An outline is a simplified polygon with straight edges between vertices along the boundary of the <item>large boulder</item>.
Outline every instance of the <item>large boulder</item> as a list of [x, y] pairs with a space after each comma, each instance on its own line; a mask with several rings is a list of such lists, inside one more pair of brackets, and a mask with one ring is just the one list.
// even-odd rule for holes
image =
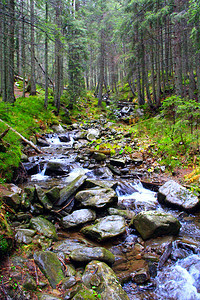
[[58, 238], [55, 227], [52, 223], [44, 218], [40, 217], [35, 217], [30, 220], [30, 222], [31, 226], [38, 232], [45, 236], [46, 237], [56, 240], [58, 239]]
[[51, 210], [53, 206], [52, 202], [49, 199], [41, 187], [37, 185], [35, 185], [36, 194], [38, 199], [46, 210]]
[[123, 217], [116, 215], [111, 215], [113, 216], [109, 216], [99, 219], [96, 224], [84, 227], [81, 230], [82, 233], [100, 242], [107, 239], [115, 237], [125, 232], [126, 228], [125, 220]]
[[57, 160], [58, 161], [54, 160], [50, 160], [50, 162], [49, 160], [46, 166], [45, 175], [55, 176], [60, 175], [65, 175], [69, 173], [70, 171], [70, 167], [64, 163], [64, 162], [60, 160], [61, 161]]
[[63, 272], [61, 263], [56, 254], [52, 252], [48, 251], [39, 251], [34, 254], [34, 260], [35, 262], [39, 267], [42, 272], [48, 280], [52, 287], [53, 288], [55, 289], [57, 284], [59, 284], [65, 277]]
[[90, 247], [82, 246], [81, 248], [73, 250], [70, 254], [69, 257], [74, 261], [79, 262], [83, 262], [87, 263], [93, 260], [97, 260], [106, 262], [106, 263], [110, 264], [114, 263], [115, 260], [115, 256], [108, 250], [102, 247]]
[[92, 221], [96, 219], [96, 213], [93, 211], [89, 209], [81, 209], [73, 212], [73, 213], [66, 216], [62, 218], [61, 222], [63, 227], [66, 228], [70, 228], [75, 227], [82, 224]]
[[118, 199], [116, 194], [114, 190], [109, 188], [100, 188], [96, 187], [98, 188], [94, 188], [86, 190], [81, 191], [76, 194], [75, 199], [79, 202], [81, 206], [83, 206], [87, 207], [87, 206], [91, 207], [102, 208], [117, 201]]
[[133, 223], [135, 227], [140, 234], [144, 240], [154, 237], [165, 235], [176, 235], [178, 234], [181, 227], [180, 222], [174, 217], [170, 214], [164, 212], [154, 211], [144, 211], [142, 212], [141, 212], [134, 218]]
[[161, 203], [165, 203], [169, 205], [178, 207], [184, 210], [193, 210], [198, 207], [200, 203], [198, 197], [196, 196], [190, 191], [176, 182], [172, 180], [168, 181], [164, 185], [159, 188], [158, 197], [158, 201]]
[[82, 278], [83, 282], [87, 288], [91, 289], [95, 287], [95, 289], [96, 293], [100, 295], [102, 300], [127, 300], [129, 299], [126, 293], [122, 288], [115, 274], [111, 268], [103, 262], [101, 262], [94, 260], [87, 265], [84, 273]]

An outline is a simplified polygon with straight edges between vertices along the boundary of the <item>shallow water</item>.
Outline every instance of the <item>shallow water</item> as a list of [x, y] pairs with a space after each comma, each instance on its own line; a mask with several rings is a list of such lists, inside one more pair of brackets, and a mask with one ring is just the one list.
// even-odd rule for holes
[[[40, 157], [42, 164], [40, 172], [31, 176], [30, 180], [34, 183], [45, 185], [45, 183], [50, 187], [71, 181], [79, 175], [87, 173], [88, 177], [101, 180], [114, 180], [118, 182], [116, 190], [118, 197], [118, 203], [120, 207], [127, 209], [133, 210], [137, 213], [143, 210], [163, 210], [171, 213], [178, 218], [182, 226], [178, 237], [174, 238], [173, 243], [173, 255], [178, 258], [174, 259], [172, 255], [167, 264], [158, 272], [156, 277], [151, 279], [147, 284], [137, 285], [131, 281], [124, 284], [123, 287], [130, 299], [154, 299], [191, 300], [200, 299], [200, 259], [199, 255], [200, 241], [200, 218], [199, 214], [195, 215], [191, 215], [167, 208], [160, 205], [157, 200], [157, 193], [144, 188], [140, 181], [127, 181], [122, 180], [118, 177], [114, 178], [112, 174], [108, 173], [103, 173], [96, 171], [83, 168], [80, 164], [75, 162], [75, 155], [72, 149], [66, 153], [66, 149], [71, 148], [73, 144], [73, 138], [71, 137], [70, 142], [66, 143], [61, 142], [55, 134], [47, 139], [51, 146], [45, 149], [46, 153]], [[57, 176], [52, 179], [50, 176], [45, 175], [46, 165], [48, 160], [60, 162], [71, 166], [71, 172], [65, 176]], [[123, 236], [124, 240], [117, 238], [114, 242], [115, 247], [121, 246], [125, 250], [133, 245], [138, 236], [127, 227], [126, 235]], [[180, 245], [184, 248], [180, 250]], [[183, 257], [180, 259], [180, 254]]]

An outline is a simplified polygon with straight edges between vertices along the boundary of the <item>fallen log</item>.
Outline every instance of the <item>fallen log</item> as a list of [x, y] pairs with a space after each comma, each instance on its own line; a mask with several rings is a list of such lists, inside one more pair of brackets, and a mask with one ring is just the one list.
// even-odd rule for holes
[[20, 137], [24, 142], [30, 146], [38, 153], [43, 153], [41, 150], [30, 141], [28, 140], [24, 137], [18, 132], [4, 121], [1, 119], [0, 118], [0, 122], [2, 122], [6, 127], [7, 125], [8, 129], [12, 131]]

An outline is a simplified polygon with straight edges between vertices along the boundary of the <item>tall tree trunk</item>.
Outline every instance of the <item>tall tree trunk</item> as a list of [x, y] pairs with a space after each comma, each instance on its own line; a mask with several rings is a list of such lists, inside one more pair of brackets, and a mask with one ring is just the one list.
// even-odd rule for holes
[[30, 4], [31, 20], [31, 74], [30, 78], [31, 84], [31, 88], [30, 95], [36, 95], [36, 86], [35, 63], [35, 35], [34, 24], [35, 20], [34, 13], [34, 0], [30, 0]]
[[[2, 96], [3, 88], [3, 45], [2, 47], [3, 43], [3, 15], [0, 15], [0, 96]], [[0, 5], [0, 9], [1, 11], [3, 6], [1, 3]]]
[[61, 60], [62, 62], [61, 43], [60, 39], [61, 21], [61, 12], [60, 1], [58, 0], [56, 2], [55, 12], [55, 16], [57, 28], [57, 30], [55, 42], [55, 80], [54, 99], [54, 105], [55, 105], [57, 109], [57, 113], [59, 113], [60, 107], [61, 88], [62, 84], [61, 82], [62, 74], [61, 75], [62, 69], [61, 71], [62, 67]]
[[9, 0], [9, 6], [8, 8], [10, 16], [9, 17], [9, 24], [8, 43], [8, 54], [9, 52], [8, 60], [9, 58], [8, 65], [8, 78], [7, 97], [7, 101], [11, 103], [15, 102], [14, 89], [14, 53], [15, 49], [14, 36], [14, 23], [15, 5], [15, 1], [13, 0]]
[[[44, 107], [47, 108], [48, 104], [48, 36], [46, 32], [45, 37], [45, 98]], [[48, 1], [46, 0], [45, 6], [46, 14], [46, 24], [48, 21]]]
[[98, 100], [98, 106], [101, 106], [102, 102], [103, 87], [104, 79], [104, 58], [105, 52], [104, 35], [104, 29], [101, 29], [100, 38], [100, 54], [99, 67], [100, 71], [99, 76], [99, 83]]
[[8, 21], [6, 15], [6, 5], [5, 2], [2, 6], [3, 16], [3, 45], [2, 43], [3, 49], [3, 66], [2, 68], [3, 72], [3, 76], [2, 97], [4, 102], [7, 102], [7, 92], [8, 78], [7, 80], [8, 74], [8, 47], [7, 43], [8, 37], [8, 28], [7, 23]]
[[24, 3], [22, 0], [21, 5], [22, 22], [22, 39], [21, 44], [22, 60], [22, 69], [23, 85], [23, 97], [25, 97], [26, 81], [25, 83], [26, 71], [26, 57], [25, 52], [26, 52], [25, 35], [25, 25], [24, 8]]

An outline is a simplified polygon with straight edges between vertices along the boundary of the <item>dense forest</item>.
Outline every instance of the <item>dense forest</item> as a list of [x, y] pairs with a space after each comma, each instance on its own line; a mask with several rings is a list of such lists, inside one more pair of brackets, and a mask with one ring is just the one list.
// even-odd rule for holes
[[[17, 112], [15, 89], [20, 88], [24, 98], [28, 93], [32, 96], [37, 95], [38, 87], [43, 90], [43, 105], [38, 110], [54, 111], [54, 115], [65, 115], [66, 124], [69, 115], [73, 116], [73, 109], [85, 110], [82, 101], [89, 91], [97, 100], [96, 106], [105, 108], [104, 100], [110, 98], [115, 108], [121, 100], [125, 100], [144, 110], [144, 118], [157, 117], [138, 126], [140, 131], [149, 130], [148, 135], [157, 139], [157, 145], [165, 165], [174, 168], [180, 160], [187, 162], [198, 162], [199, 154], [200, 58], [200, 5], [199, 1], [124, 0], [120, 1], [85, 0], [45, 1], [41, 0], [19, 1], [10, 0], [0, 2], [0, 93], [2, 97], [1, 108], [1, 118], [12, 125], [17, 129], [23, 124], [18, 121], [18, 125], [8, 117], [10, 110], [10, 105], [14, 104]], [[138, 121], [137, 117], [129, 120], [129, 124], [134, 124]], [[38, 101], [30, 100], [33, 106]], [[35, 132], [26, 132], [28, 137]], [[116, 115], [109, 113], [112, 117], [116, 119]], [[184, 160], [176, 156], [184, 156]]]
[[46, 88], [45, 106], [48, 106], [48, 86], [54, 89], [54, 102], [59, 112], [60, 99], [65, 89], [68, 93], [68, 105], [72, 106], [79, 98], [84, 89], [95, 89], [101, 105], [103, 91], [118, 91], [118, 85], [120, 81], [129, 84], [134, 98], [137, 93], [137, 99], [140, 106], [146, 103], [154, 108], [160, 106], [161, 100], [174, 93], [181, 97], [200, 100], [200, 72], [200, 49], [199, 1], [150, 1], [146, 0], [122, 1], [81, 1], [77, 0], [67, 1], [15, 1], [1, 1], [0, 6], [0, 54], [1, 84], [0, 89], [3, 97], [3, 101], [14, 102], [14, 80], [18, 75], [24, 82], [24, 94], [26, 80], [28, 80], [31, 95], [36, 95], [36, 83], [42, 84]]

